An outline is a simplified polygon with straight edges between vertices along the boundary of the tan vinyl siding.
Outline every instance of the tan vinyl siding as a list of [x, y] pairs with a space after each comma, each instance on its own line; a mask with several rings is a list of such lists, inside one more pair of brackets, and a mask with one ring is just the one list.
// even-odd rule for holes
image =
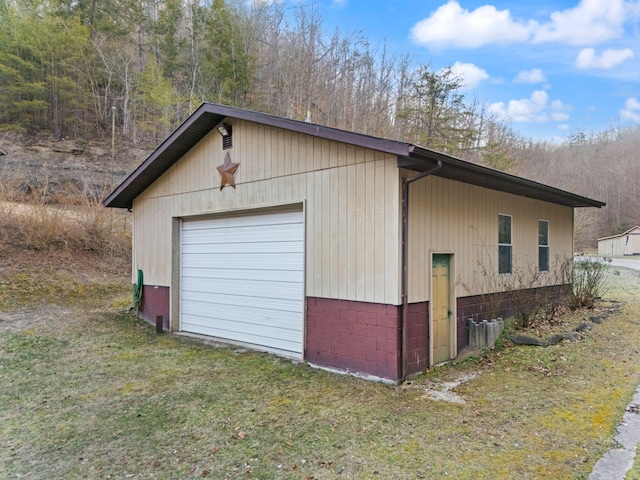
[[482, 294], [499, 290], [500, 277], [497, 273], [498, 265], [498, 214], [512, 215], [513, 266], [516, 271], [538, 266], [538, 220], [549, 220], [550, 271], [545, 278], [547, 283], [554, 283], [556, 259], [570, 258], [573, 251], [573, 212], [571, 208], [431, 176], [413, 183], [410, 187], [409, 218], [409, 302], [427, 301], [430, 290], [430, 257], [432, 253], [454, 253], [456, 269], [454, 276], [456, 297]]
[[[399, 267], [400, 190], [399, 173], [394, 157], [370, 150], [242, 121], [235, 121], [233, 125], [233, 149], [222, 150], [220, 137], [215, 130], [209, 134], [134, 201], [134, 267], [143, 269], [146, 284], [170, 286], [171, 277], [171, 218], [192, 216], [300, 203], [305, 204], [306, 252], [306, 295], [311, 296], [393, 304], [400, 304]], [[228, 151], [233, 163], [241, 163], [235, 176], [236, 188], [219, 189], [220, 178], [215, 168], [222, 163]]]

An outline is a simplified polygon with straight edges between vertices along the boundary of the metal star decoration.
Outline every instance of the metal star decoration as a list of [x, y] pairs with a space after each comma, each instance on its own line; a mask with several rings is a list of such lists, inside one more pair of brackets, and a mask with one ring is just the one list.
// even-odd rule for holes
[[217, 167], [218, 172], [220, 173], [221, 178], [220, 191], [227, 185], [231, 186], [235, 188], [235, 173], [240, 164], [238, 163], [232, 163], [230, 157], [229, 152], [227, 152], [224, 160], [223, 164]]

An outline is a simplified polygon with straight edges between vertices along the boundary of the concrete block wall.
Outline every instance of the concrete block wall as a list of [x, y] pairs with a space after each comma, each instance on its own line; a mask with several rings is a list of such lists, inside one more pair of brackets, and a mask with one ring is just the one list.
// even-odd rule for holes
[[155, 326], [157, 316], [163, 316], [163, 327], [166, 331], [170, 329], [170, 287], [144, 285], [143, 288], [142, 302], [139, 308], [138, 316]]
[[305, 360], [317, 365], [396, 381], [399, 377], [400, 353], [400, 307], [391, 305], [311, 297], [307, 297]]
[[429, 359], [428, 356], [429, 339], [428, 332], [428, 322], [429, 302], [422, 302], [408, 305], [407, 321], [408, 325], [407, 340], [407, 374], [409, 375], [421, 372], [427, 368]]

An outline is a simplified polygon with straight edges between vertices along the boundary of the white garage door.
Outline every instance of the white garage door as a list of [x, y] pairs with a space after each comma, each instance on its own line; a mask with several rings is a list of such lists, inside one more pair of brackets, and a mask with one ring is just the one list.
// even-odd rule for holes
[[281, 212], [183, 221], [181, 240], [181, 330], [254, 345], [259, 348], [270, 350], [302, 359], [303, 345], [304, 303], [303, 279], [304, 275], [304, 228], [302, 211]]

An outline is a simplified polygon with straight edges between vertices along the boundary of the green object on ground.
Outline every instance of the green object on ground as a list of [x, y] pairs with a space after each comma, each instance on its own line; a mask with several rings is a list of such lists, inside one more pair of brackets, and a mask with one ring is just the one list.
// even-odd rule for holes
[[138, 269], [137, 276], [137, 281], [134, 285], [133, 292], [133, 307], [136, 311], [138, 310], [142, 300], [143, 284], [143, 271], [140, 269]]

